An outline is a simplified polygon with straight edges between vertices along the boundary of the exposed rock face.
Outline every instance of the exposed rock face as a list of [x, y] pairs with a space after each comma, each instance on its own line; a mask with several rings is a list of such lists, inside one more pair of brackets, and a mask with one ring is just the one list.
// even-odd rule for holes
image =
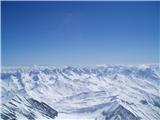
[[15, 97], [9, 102], [5, 104], [2, 104], [1, 118], [4, 120], [23, 120], [21, 119], [35, 120], [39, 118], [40, 119], [52, 118], [54, 119], [57, 115], [58, 117], [58, 112], [46, 104], [42, 102], [40, 102], [32, 98], [28, 98], [17, 96]]
[[29, 102], [33, 107], [34, 108], [36, 109], [43, 114], [52, 118], [55, 118], [55, 116], [58, 116], [58, 112], [57, 111], [53, 109], [49, 106], [43, 102], [41, 102], [41, 103], [36, 100], [32, 98], [31, 98], [28, 100]]
[[140, 118], [135, 116], [134, 114], [122, 106], [120, 104], [115, 110], [111, 112], [103, 111], [102, 114], [103, 115], [105, 119], [103, 120], [140, 120]]

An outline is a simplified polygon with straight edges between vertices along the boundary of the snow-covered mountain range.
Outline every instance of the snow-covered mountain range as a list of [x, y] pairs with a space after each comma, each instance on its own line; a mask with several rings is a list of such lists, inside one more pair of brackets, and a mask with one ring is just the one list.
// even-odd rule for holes
[[104, 66], [86, 67], [74, 67], [70, 66], [62, 67], [35, 66], [31, 67], [6, 67], [2, 68], [1, 73], [1, 119], [8, 120], [26, 120], [24, 119], [33, 120], [55, 119], [58, 120], [72, 120], [70, 119], [79, 120], [139, 120], [160, 120], [160, 70], [158, 65], [135, 65], [131, 66], [109, 65]]

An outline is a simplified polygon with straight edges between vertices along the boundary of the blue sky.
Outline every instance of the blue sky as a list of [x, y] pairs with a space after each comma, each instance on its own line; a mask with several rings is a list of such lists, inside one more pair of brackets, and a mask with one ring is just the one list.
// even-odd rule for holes
[[6, 66], [19, 65], [30, 65], [34, 64], [43, 65], [83, 65], [106, 64], [130, 64], [153, 63], [158, 63], [159, 48], [158, 33], [158, 4], [155, 2], [2, 2], [2, 65]]

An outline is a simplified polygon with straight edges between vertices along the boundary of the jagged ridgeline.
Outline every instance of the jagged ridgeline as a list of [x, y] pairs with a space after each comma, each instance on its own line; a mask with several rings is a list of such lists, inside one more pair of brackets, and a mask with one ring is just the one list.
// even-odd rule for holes
[[46, 104], [47, 103], [40, 102], [32, 98], [28, 98], [20, 96], [18, 96], [16, 95], [15, 97], [11, 99], [8, 103], [4, 104], [2, 104], [2, 109], [1, 118], [5, 120], [15, 120], [19, 119], [21, 120], [25, 118], [26, 120], [26, 118], [30, 120], [34, 120], [40, 118], [38, 119], [50, 118], [54, 119], [58, 114], [58, 112]]
[[35, 120], [54, 119], [59, 120], [72, 119], [76, 120], [80, 119], [99, 120], [160, 120], [160, 70], [158, 65], [143, 65], [123, 66], [105, 65], [107, 66], [83, 67], [70, 67], [72, 66], [59, 67], [59, 68], [50, 66], [18, 67], [8, 67], [2, 68], [1, 75], [1, 119], [6, 120]]

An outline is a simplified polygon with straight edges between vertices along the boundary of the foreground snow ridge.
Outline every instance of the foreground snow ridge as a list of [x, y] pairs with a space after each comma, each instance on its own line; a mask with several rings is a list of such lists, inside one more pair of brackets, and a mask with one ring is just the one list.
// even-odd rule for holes
[[6, 120], [46, 120], [50, 119], [61, 120], [160, 120], [160, 70], [158, 65], [134, 65], [130, 66], [110, 65], [100, 65], [93, 67], [77, 67], [67, 66], [63, 67], [43, 66], [21, 67], [6, 67], [2, 68], [1, 75], [1, 109], [1, 119]]

